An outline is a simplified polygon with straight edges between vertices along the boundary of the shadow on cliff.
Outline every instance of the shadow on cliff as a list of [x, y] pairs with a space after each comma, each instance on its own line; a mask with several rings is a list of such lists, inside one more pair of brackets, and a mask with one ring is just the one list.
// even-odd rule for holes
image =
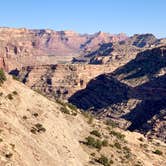
[[[100, 109], [104, 109], [114, 104], [121, 103], [130, 99], [130, 98], [134, 98], [142, 101], [132, 110], [127, 114], [121, 117], [132, 122], [128, 129], [133, 130], [141, 128], [143, 124], [147, 123], [154, 115], [159, 114], [161, 110], [166, 108], [166, 75], [161, 76], [156, 79], [155, 74], [159, 72], [162, 68], [166, 67], [166, 50], [162, 50], [159, 48], [155, 48], [157, 49], [148, 50], [138, 54], [136, 58], [114, 72], [109, 74], [105, 74], [101, 75], [90, 81], [85, 89], [77, 92], [69, 98], [69, 102], [73, 103], [75, 105], [79, 108], [86, 110], [92, 108], [94, 111]], [[118, 76], [122, 74], [124, 75], [124, 80], [128, 79], [139, 78], [146, 76], [149, 78], [149, 82], [143, 84], [133, 88], [117, 80]]]
[[87, 110], [88, 109], [93, 109], [95, 110], [105, 108], [112, 104], [114, 104], [122, 102], [124, 100], [128, 100], [128, 94], [130, 90], [130, 88], [129, 86], [122, 83], [116, 79], [111, 76], [106, 74], [102, 74], [89, 82], [86, 88], [77, 92], [72, 96], [69, 98], [69, 102], [73, 103], [75, 105], [79, 108]]
[[153, 79], [153, 80], [136, 87], [134, 90], [134, 93], [129, 97], [134, 98], [142, 100], [141, 101], [135, 108], [125, 115], [122, 116], [122, 119], [123, 118], [130, 121], [131, 123], [131, 125], [127, 128], [132, 131], [136, 129], [141, 130], [142, 130], [145, 132], [147, 132], [151, 127], [152, 126], [148, 125], [148, 121], [152, 119], [154, 115], [157, 115], [159, 118], [160, 114], [162, 117], [166, 116], [166, 111], [162, 111], [162, 116], [161, 113], [162, 110], [166, 109], [166, 75], [160, 77]]
[[132, 60], [128, 63], [122, 67], [116, 70], [113, 74], [115, 76], [123, 75], [123, 79], [125, 80], [134, 79], [132, 78], [137, 78], [145, 76], [147, 76], [149, 80], [153, 79], [154, 75], [162, 68], [166, 66], [166, 45], [163, 50], [162, 47], [156, 48], [151, 50], [147, 50], [137, 54], [137, 57], [133, 60]]

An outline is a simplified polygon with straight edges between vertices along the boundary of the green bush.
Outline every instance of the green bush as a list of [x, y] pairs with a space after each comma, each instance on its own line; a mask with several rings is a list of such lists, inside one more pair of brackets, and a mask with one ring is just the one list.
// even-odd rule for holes
[[67, 106], [71, 109], [75, 111], [77, 111], [77, 107], [74, 105], [70, 103], [66, 103]]
[[110, 166], [110, 164], [109, 160], [106, 156], [102, 155], [101, 156], [97, 161], [99, 163], [105, 166]]
[[158, 150], [153, 151], [154, 154], [161, 155], [163, 154], [163, 152], [157, 149]]
[[3, 69], [0, 69], [0, 86], [5, 80], [6, 82], [6, 77], [4, 72]]
[[12, 78], [15, 80], [19, 81], [19, 78], [17, 76], [13, 75], [12, 74]]
[[110, 133], [110, 134], [115, 136], [116, 137], [121, 140], [124, 140], [125, 136], [126, 135], [119, 133], [121, 132], [117, 132], [112, 130]]
[[104, 139], [102, 142], [102, 146], [108, 146], [108, 140]]
[[101, 141], [98, 139], [96, 139], [90, 136], [89, 135], [86, 139], [86, 140], [85, 144], [92, 147], [96, 148], [100, 150], [102, 147], [102, 141]]
[[106, 120], [106, 125], [108, 125], [112, 127], [113, 128], [117, 127], [118, 126], [117, 123], [110, 119]]
[[98, 130], [94, 130], [89, 133], [98, 137], [101, 137], [101, 135]]
[[121, 144], [117, 142], [115, 142], [114, 145], [117, 149], [121, 149]]

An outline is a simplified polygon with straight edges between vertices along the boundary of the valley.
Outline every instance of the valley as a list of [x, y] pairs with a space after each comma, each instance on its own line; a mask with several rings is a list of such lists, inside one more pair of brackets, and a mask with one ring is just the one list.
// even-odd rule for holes
[[[130, 37], [122, 33], [118, 34], [111, 34], [102, 32], [98, 32], [93, 34], [81, 34], [71, 31], [57, 31], [46, 29], [40, 30], [36, 30], [8, 28], [0, 28], [0, 67], [5, 73], [7, 79], [0, 87], [1, 98], [0, 105], [1, 115], [0, 128], [1, 126], [0, 138], [6, 141], [1, 141], [0, 161], [2, 166], [7, 164], [33, 166], [40, 165], [53, 165], [78, 166], [105, 165], [101, 162], [108, 162], [113, 165], [138, 165], [142, 166], [161, 165], [165, 166], [166, 144], [166, 89], [165, 85], [166, 81], [166, 39], [158, 39], [152, 34], [137, 34]], [[26, 155], [26, 149], [29, 149]]]

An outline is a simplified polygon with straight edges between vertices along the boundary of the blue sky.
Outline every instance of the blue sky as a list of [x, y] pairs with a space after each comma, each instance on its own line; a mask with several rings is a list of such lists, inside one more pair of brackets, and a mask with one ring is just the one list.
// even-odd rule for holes
[[98, 31], [102, 31], [112, 33], [118, 33], [122, 32], [126, 33], [130, 35], [137, 33], [152, 33], [159, 37], [166, 37], [166, 0], [1, 0], [0, 5], [0, 26], [15, 27], [23, 27], [35, 29], [42, 28], [48, 28], [58, 30], [73, 30], [82, 33], [93, 33]]

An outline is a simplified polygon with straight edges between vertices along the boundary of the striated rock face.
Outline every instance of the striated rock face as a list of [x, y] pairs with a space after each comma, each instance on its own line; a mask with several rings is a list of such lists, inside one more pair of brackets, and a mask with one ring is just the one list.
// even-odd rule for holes
[[127, 38], [124, 34], [114, 35], [109, 34], [100, 32], [92, 35], [87, 34], [83, 35], [76, 33], [72, 31], [55, 31], [47, 29], [39, 30], [18, 29], [10, 28], [0, 28], [0, 59], [1, 57], [6, 64], [0, 63], [1, 67], [5, 68], [7, 66], [8, 70], [14, 69], [15, 67], [19, 67], [31, 65], [36, 65], [61, 63], [70, 62], [72, 58], [78, 56], [82, 50], [91, 48], [95, 48], [101, 43], [106, 43], [123, 40]]
[[15, 70], [11, 71], [11, 74], [15, 74], [21, 81], [33, 89], [40, 91], [49, 96], [52, 97], [67, 99], [69, 97], [77, 91], [81, 89], [84, 89], [89, 81], [93, 78], [103, 73], [108, 73], [116, 69], [116, 66], [103, 65], [99, 65], [71, 64], [59, 64], [55, 65], [50, 65], [32, 66], [24, 67], [19, 71]]
[[84, 51], [82, 55], [78, 57], [73, 59], [73, 63], [86, 62], [92, 64], [100, 64], [113, 63], [117, 63], [121, 62], [124, 63], [127, 59], [130, 60], [134, 58], [135, 58], [136, 54], [148, 48], [154, 47], [163, 43], [163, 40], [158, 40], [154, 35], [150, 34], [143, 34], [139, 35], [137, 34], [133, 36], [128, 38], [123, 37], [125, 38], [122, 39], [121, 37], [119, 40], [115, 40], [115, 42], [99, 43], [101, 44], [96, 47], [94, 47], [90, 49], [84, 49]]

